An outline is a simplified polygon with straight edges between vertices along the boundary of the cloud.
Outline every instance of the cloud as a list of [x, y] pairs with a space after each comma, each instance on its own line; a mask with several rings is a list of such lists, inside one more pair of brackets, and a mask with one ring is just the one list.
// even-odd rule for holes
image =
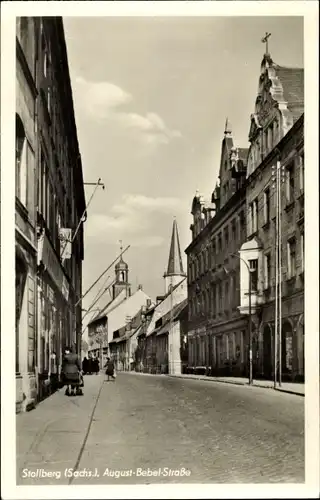
[[[162, 212], [174, 209], [178, 209], [181, 205], [181, 201], [177, 198], [173, 197], [150, 197], [143, 195], [130, 195], [127, 194], [122, 196], [123, 203], [120, 207], [123, 207], [124, 211], [131, 207], [138, 208], [153, 210], [161, 211]], [[117, 209], [119, 208], [119, 205], [117, 205]]]
[[87, 114], [97, 118], [105, 118], [122, 105], [130, 103], [133, 99], [131, 95], [119, 87], [111, 83], [102, 81], [103, 82], [90, 82], [80, 77], [75, 78], [76, 84], [76, 93], [78, 96], [78, 102]]
[[181, 132], [177, 130], [173, 130], [167, 127], [163, 119], [157, 113], [148, 113], [144, 116], [136, 113], [119, 113], [117, 117], [120, 123], [127, 129], [132, 130], [139, 134], [138, 136], [143, 143], [152, 146], [156, 146], [162, 144], [169, 144], [170, 141], [176, 138], [181, 138], [182, 136]]
[[133, 101], [133, 96], [115, 84], [108, 82], [94, 82], [88, 81], [81, 77], [75, 78], [75, 88], [76, 104], [88, 115], [93, 118], [98, 120], [111, 119], [123, 129], [134, 133], [136, 137], [144, 144], [155, 146], [162, 144], [168, 144], [171, 140], [183, 137], [179, 130], [170, 129], [159, 115], [152, 112], [148, 112], [144, 115], [132, 112], [123, 111], [123, 107]]
[[163, 238], [159, 235], [150, 234], [157, 225], [157, 218], [167, 214], [174, 215], [174, 213], [180, 210], [182, 206], [181, 202], [178, 198], [170, 197], [151, 197], [140, 195], [124, 194], [120, 203], [114, 204], [111, 208], [108, 214], [93, 214], [89, 216], [86, 225], [86, 237], [92, 238], [96, 241], [101, 239], [101, 241], [107, 239], [115, 242], [127, 235], [131, 245], [131, 241], [134, 246], [158, 246], [162, 244]]

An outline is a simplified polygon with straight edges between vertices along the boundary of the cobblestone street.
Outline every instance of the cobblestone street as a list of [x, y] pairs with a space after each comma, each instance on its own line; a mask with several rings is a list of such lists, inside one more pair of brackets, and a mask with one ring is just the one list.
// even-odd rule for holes
[[[17, 484], [110, 484], [182, 482], [251, 483], [304, 482], [304, 398], [293, 395], [256, 387], [234, 386], [229, 384], [188, 380], [161, 376], [120, 373], [115, 383], [103, 381], [103, 375], [85, 377], [85, 396], [68, 398], [60, 391], [39, 405], [34, 411], [17, 417], [18, 452]], [[40, 470], [59, 472], [54, 478], [22, 477], [27, 474], [36, 473], [41, 476]], [[174, 471], [189, 470], [191, 475], [167, 476], [166, 467]], [[162, 476], [148, 476], [148, 470], [159, 471], [162, 467]], [[78, 470], [74, 477], [66, 477], [65, 469]], [[125, 472], [128, 477], [114, 477], [115, 470]], [[98, 473], [100, 477], [88, 477], [88, 470]], [[26, 439], [25, 435], [29, 435], [29, 452], [25, 449]], [[32, 436], [31, 422], [33, 422], [34, 442]]]

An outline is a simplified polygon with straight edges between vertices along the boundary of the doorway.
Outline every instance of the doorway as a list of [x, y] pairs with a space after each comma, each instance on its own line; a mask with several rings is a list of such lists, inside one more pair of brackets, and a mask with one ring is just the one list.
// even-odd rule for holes
[[272, 331], [269, 325], [268, 324], [264, 326], [263, 333], [263, 373], [265, 378], [270, 379], [272, 378]]

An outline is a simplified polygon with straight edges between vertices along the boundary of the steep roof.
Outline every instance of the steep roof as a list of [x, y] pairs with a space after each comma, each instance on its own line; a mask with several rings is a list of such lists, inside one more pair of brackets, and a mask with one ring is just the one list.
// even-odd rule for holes
[[109, 312], [110, 312], [115, 308], [119, 306], [125, 299], [126, 301], [126, 290], [122, 290], [119, 294], [115, 299], [111, 299], [93, 318], [90, 322], [89, 324], [93, 323], [98, 320], [107, 316]]
[[171, 311], [171, 310], [166, 313], [162, 318], [162, 324], [160, 328], [161, 329], [156, 329], [155, 333], [157, 333], [157, 335], [160, 335], [167, 332], [168, 327], [168, 323], [169, 325], [172, 318], [172, 322], [173, 321], [177, 320], [179, 316], [182, 311], [186, 306], [188, 301], [188, 299], [184, 299], [183, 301], [179, 303], [174, 306], [172, 312]]
[[276, 72], [280, 80], [283, 87], [284, 96], [288, 103], [288, 105], [300, 104], [304, 102], [304, 68], [290, 68], [278, 66]]
[[183, 268], [179, 238], [177, 224], [176, 220], [174, 218], [173, 224], [171, 241], [170, 248], [168, 265], [166, 276], [176, 275], [180, 275], [185, 276]]

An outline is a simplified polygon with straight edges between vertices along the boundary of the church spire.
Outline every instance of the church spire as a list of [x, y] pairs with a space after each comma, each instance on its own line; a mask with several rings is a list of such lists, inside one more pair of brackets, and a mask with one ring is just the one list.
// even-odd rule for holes
[[164, 276], [167, 284], [166, 288], [168, 291], [170, 283], [174, 286], [186, 276], [183, 269], [183, 265], [180, 246], [178, 230], [176, 219], [174, 217], [172, 232], [170, 248], [168, 264], [167, 271]]
[[225, 129], [224, 133], [225, 137], [231, 137], [232, 133], [232, 127], [228, 118], [227, 116], [225, 124]]

